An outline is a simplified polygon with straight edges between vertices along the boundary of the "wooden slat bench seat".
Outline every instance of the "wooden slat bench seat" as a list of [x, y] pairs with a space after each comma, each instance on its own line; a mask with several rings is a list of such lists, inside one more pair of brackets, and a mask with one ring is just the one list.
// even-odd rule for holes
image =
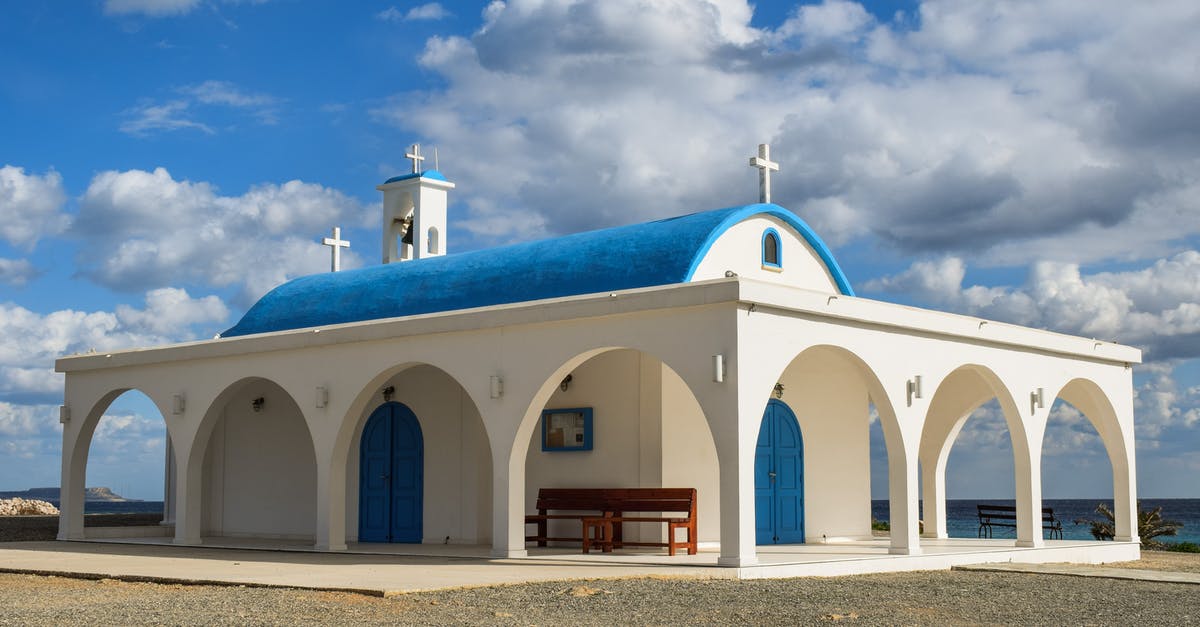
[[[526, 515], [525, 523], [537, 525], [536, 535], [526, 536], [526, 540], [545, 547], [549, 541], [577, 541], [583, 543], [583, 553], [589, 552], [593, 545], [599, 545], [605, 553], [626, 546], [659, 546], [667, 548], [669, 555], [674, 555], [677, 548], [686, 548], [690, 556], [697, 553], [696, 492], [695, 488], [541, 488], [539, 492], [537, 503], [538, 514]], [[624, 540], [623, 525], [627, 523], [666, 523], [669, 536], [666, 542], [633, 542]], [[581, 522], [581, 537], [552, 537], [548, 535], [548, 521], [575, 518]], [[686, 531], [686, 541], [679, 541], [677, 532], [681, 529]]]
[[[1003, 527], [1016, 528], [1016, 507], [1007, 505], [996, 505], [978, 504], [977, 509], [979, 520], [978, 538], [991, 538], [993, 534], [993, 527]], [[1055, 516], [1051, 507], [1042, 507], [1042, 524], [1043, 530], [1049, 531], [1051, 539], [1062, 539], [1063, 533], [1061, 522]]]

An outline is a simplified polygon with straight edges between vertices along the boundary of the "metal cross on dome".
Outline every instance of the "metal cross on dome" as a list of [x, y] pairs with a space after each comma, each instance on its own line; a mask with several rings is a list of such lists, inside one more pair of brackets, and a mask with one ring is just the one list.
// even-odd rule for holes
[[770, 185], [770, 171], [779, 171], [779, 164], [770, 160], [769, 148], [769, 144], [759, 144], [758, 149], [758, 156], [749, 158], [749, 165], [759, 169], [760, 192], [759, 203], [770, 203], [771, 190]]
[[405, 158], [412, 160], [412, 173], [417, 174], [421, 172], [421, 167], [420, 162], [426, 158], [420, 155], [420, 145], [415, 143], [411, 147], [409, 152], [405, 154]]
[[323, 238], [322, 243], [323, 245], [331, 247], [331, 272], [337, 272], [340, 270], [340, 248], [350, 248], [350, 242], [346, 240], [342, 240], [340, 234], [340, 227], [334, 227], [332, 230], [332, 237]]

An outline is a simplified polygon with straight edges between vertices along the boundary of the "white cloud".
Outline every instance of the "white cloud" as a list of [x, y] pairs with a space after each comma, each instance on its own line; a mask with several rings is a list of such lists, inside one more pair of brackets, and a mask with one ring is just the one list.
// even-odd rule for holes
[[199, 0], [104, 0], [104, 13], [110, 15], [122, 15], [139, 14], [151, 17], [161, 17], [186, 14], [201, 4]]
[[431, 2], [411, 8], [405, 15], [404, 19], [408, 21], [423, 20], [441, 20], [451, 15], [439, 2]]
[[998, 320], [1140, 346], [1147, 351], [1147, 360], [1200, 358], [1200, 251], [1186, 251], [1138, 270], [1082, 274], [1078, 265], [1054, 262], [1038, 262], [1032, 265], [1026, 284], [1016, 287], [962, 286], [966, 266], [961, 259], [950, 257], [935, 261], [918, 261], [902, 273], [865, 282], [863, 290], [911, 294], [925, 301], [960, 312]]
[[0, 258], [0, 283], [12, 286], [22, 286], [40, 274], [30, 261], [26, 259], [14, 259]]
[[248, 93], [231, 83], [224, 81], [209, 80], [201, 83], [180, 88], [181, 92], [191, 96], [199, 102], [206, 104], [215, 104], [236, 107], [258, 107], [273, 104], [276, 100], [269, 95], [263, 94]]
[[214, 134], [214, 130], [207, 125], [188, 118], [189, 102], [181, 100], [177, 100], [164, 103], [145, 103], [124, 111], [127, 119], [120, 124], [119, 129], [123, 132], [136, 136], [145, 136], [157, 131], [172, 131], [186, 129], [195, 129], [207, 134]]
[[1200, 59], [1200, 8], [1190, 1], [1166, 2], [1152, 11], [1124, 2], [925, 3], [920, 14], [878, 23], [858, 3], [833, 1], [804, 6], [774, 30], [753, 28], [745, 1], [678, 2], [516, 0], [488, 5], [482, 27], [471, 37], [430, 37], [420, 58], [422, 66], [441, 75], [447, 86], [436, 93], [402, 94], [374, 111], [375, 116], [437, 145], [470, 210], [465, 226], [489, 242], [527, 238], [752, 201], [755, 177], [742, 158], [760, 141], [770, 141], [783, 169], [776, 179], [775, 201], [797, 210], [834, 244], [875, 237], [905, 251], [948, 253], [986, 263], [1012, 263], [1043, 255], [1063, 262], [1157, 258], [1192, 246], [1200, 231], [1194, 199], [1200, 186], [1200, 123], [1187, 104], [1200, 100], [1195, 68]]
[[[23, 168], [5, 164], [0, 170], [0, 237], [11, 244], [31, 249], [41, 237], [56, 235], [63, 231], [69, 223], [69, 217], [62, 211], [66, 201], [61, 174], [51, 169], [44, 175], [26, 174]], [[8, 276], [14, 268], [11, 264], [2, 273]]]
[[[210, 184], [175, 180], [164, 168], [148, 171], [103, 172], [95, 176], [81, 200], [75, 233], [84, 240], [79, 261], [82, 273], [104, 285], [120, 290], [143, 289], [181, 283], [218, 287], [240, 286], [240, 303], [247, 304], [271, 288], [294, 276], [325, 271], [328, 266], [328, 251], [319, 244], [319, 237], [333, 225], [356, 226], [374, 225], [377, 209], [321, 185], [294, 180], [281, 184], [261, 184], [238, 196], [221, 196]], [[344, 263], [349, 268], [360, 264], [360, 256], [345, 252]]]

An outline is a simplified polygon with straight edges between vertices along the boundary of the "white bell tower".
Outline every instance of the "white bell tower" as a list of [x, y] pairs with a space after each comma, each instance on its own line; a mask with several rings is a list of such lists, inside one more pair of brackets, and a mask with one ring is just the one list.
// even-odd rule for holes
[[456, 187], [436, 169], [423, 170], [421, 164], [425, 157], [421, 156], [419, 144], [414, 144], [405, 156], [413, 162], [412, 173], [391, 178], [376, 188], [383, 192], [382, 261], [388, 263], [444, 255], [446, 251], [447, 201], [447, 191]]

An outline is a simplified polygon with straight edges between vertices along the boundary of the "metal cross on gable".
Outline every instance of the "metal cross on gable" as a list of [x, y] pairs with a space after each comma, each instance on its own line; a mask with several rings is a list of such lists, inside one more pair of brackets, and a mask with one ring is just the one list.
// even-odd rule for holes
[[334, 227], [332, 230], [332, 237], [323, 238], [322, 243], [323, 245], [331, 247], [331, 272], [338, 272], [340, 269], [340, 252], [341, 248], [350, 248], [350, 242], [346, 240], [342, 240], [340, 234], [340, 227]]
[[760, 194], [759, 203], [771, 203], [770, 171], [779, 171], [779, 164], [770, 160], [769, 148], [769, 144], [759, 144], [758, 149], [758, 156], [749, 158], [749, 165], [759, 169]]
[[412, 159], [412, 173], [417, 174], [421, 172], [421, 167], [420, 162], [426, 158], [420, 154], [420, 144], [413, 144], [410, 149], [410, 152], [405, 154], [405, 159]]

